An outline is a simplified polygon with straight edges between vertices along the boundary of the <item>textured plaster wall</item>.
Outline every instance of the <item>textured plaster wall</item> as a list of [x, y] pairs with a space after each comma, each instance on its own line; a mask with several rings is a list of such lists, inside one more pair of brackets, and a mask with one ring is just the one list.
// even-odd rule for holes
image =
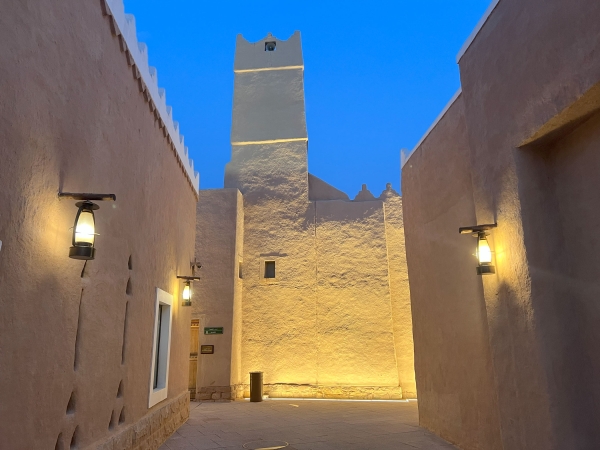
[[[3, 243], [0, 253], [0, 357], [0, 448], [25, 449], [83, 448], [103, 442], [162, 407], [163, 402], [148, 410], [148, 406], [156, 286], [180, 298], [180, 285], [175, 276], [188, 270], [194, 251], [196, 197], [138, 85], [98, 2], [46, 2], [22, 1], [6, 5], [0, 18], [0, 87], [4, 101], [0, 102], [0, 239]], [[76, 208], [73, 201], [57, 199], [57, 191], [116, 193], [117, 203], [101, 203], [96, 215], [96, 259], [86, 264], [68, 257]], [[174, 301], [168, 401], [186, 393], [190, 312]]]
[[502, 449], [497, 411], [497, 391], [494, 379], [481, 277], [476, 276], [475, 238], [458, 234], [458, 228], [476, 223], [471, 182], [468, 145], [462, 97], [459, 98], [423, 143], [413, 154], [402, 170], [402, 184], [407, 258], [413, 321], [416, 382], [419, 395], [419, 410], [420, 424], [465, 449]]
[[274, 70], [258, 72], [236, 73], [234, 84], [234, 102], [231, 138], [231, 142], [252, 142], [268, 140], [307, 138], [304, 109], [303, 69], [292, 69], [290, 70]]
[[[314, 224], [313, 205], [308, 202], [305, 141], [284, 143], [233, 147], [232, 160], [227, 167], [226, 182], [231, 182], [230, 171], [235, 171], [237, 176], [236, 185], [244, 194], [243, 300], [242, 373], [246, 378], [249, 371], [260, 370], [265, 371], [265, 383], [279, 382], [316, 384], [317, 339], [315, 315], [306, 313], [316, 309], [314, 274], [315, 270]], [[274, 260], [276, 264], [276, 280], [264, 279], [264, 260]]]
[[551, 358], [553, 367], [562, 367], [561, 371], [553, 370], [549, 380], [556, 386], [552, 394], [561, 407], [560, 413], [571, 420], [556, 423], [556, 434], [574, 448], [595, 448], [600, 438], [595, 424], [600, 420], [597, 406], [600, 392], [595, 377], [600, 361], [595, 351], [598, 334], [597, 322], [599, 318], [597, 304], [598, 284], [596, 275], [598, 246], [594, 230], [598, 222], [597, 208], [600, 203], [595, 189], [596, 173], [599, 161], [595, 151], [600, 141], [600, 116], [596, 114], [575, 130], [548, 144], [525, 150], [522, 160], [522, 170], [527, 170], [527, 178], [522, 181], [523, 221], [526, 227], [538, 231], [525, 239], [532, 278], [537, 281], [532, 292], [532, 296], [541, 295], [552, 304], [552, 311], [545, 314], [543, 344], [552, 346]]
[[391, 191], [391, 186], [387, 186], [390, 188], [382, 193], [385, 219], [385, 236], [387, 251], [389, 286], [391, 298], [391, 311], [393, 323], [394, 343], [399, 382], [405, 398], [416, 398], [417, 394], [415, 378], [413, 332], [408, 272], [406, 254], [402, 199], [397, 193]]
[[[496, 220], [499, 225], [494, 235], [498, 276], [483, 279], [493, 360], [499, 396], [499, 408], [504, 446], [513, 449], [594, 448], [600, 445], [597, 429], [579, 414], [590, 417], [594, 408], [587, 402], [598, 396], [596, 386], [573, 382], [586, 374], [590, 363], [585, 357], [578, 333], [562, 324], [569, 279], [549, 281], [561, 275], [552, 255], [560, 255], [560, 210], [547, 216], [550, 220], [541, 232], [534, 217], [546, 207], [544, 196], [534, 185], [544, 167], [520, 144], [527, 141], [600, 81], [600, 61], [597, 57], [600, 40], [597, 24], [600, 17], [600, 4], [590, 0], [567, 4], [559, 0], [522, 2], [515, 0], [502, 0], [460, 62], [461, 77], [471, 157], [473, 188], [477, 221], [483, 223]], [[569, 402], [581, 398], [580, 413], [575, 413]]]
[[[428, 201], [445, 200], [440, 211], [453, 211], [445, 196], [455, 181], [449, 179], [435, 196], [423, 197], [423, 192], [448, 169], [447, 147], [462, 139], [443, 120], [403, 167], [403, 184], [408, 256], [415, 336], [415, 358], [422, 423], [467, 448], [543, 449], [598, 448], [600, 439], [597, 427], [599, 390], [594, 375], [599, 362], [592, 342], [597, 342], [596, 309], [596, 243], [590, 230], [595, 229], [598, 204], [596, 182], [598, 127], [597, 111], [600, 107], [600, 63], [598, 59], [600, 4], [586, 0], [570, 4], [557, 0], [524, 2], [501, 0], [460, 61], [462, 95], [453, 107], [463, 101], [468, 151], [467, 171], [471, 177], [473, 210], [461, 212], [461, 224], [498, 222], [490, 240], [495, 255], [496, 275], [481, 278], [491, 365], [494, 384], [482, 383], [494, 389], [495, 406], [480, 395], [467, 403], [481, 407], [460, 408], [460, 416], [497, 413], [497, 420], [488, 420], [485, 429], [497, 429], [486, 436], [462, 428], [455, 420], [458, 412], [435, 405], [429, 409], [428, 399], [439, 401], [441, 395], [429, 396], [427, 390], [428, 377], [426, 353], [436, 346], [427, 343], [425, 327], [433, 318], [420, 315], [420, 304], [427, 303], [428, 288], [420, 278], [424, 261], [447, 260], [461, 247], [451, 248], [450, 235], [437, 247], [424, 246], [418, 235], [437, 236], [447, 227], [446, 223], [434, 223], [422, 213], [429, 209]], [[431, 300], [435, 311], [453, 299], [455, 290], [439, 288]], [[449, 345], [459, 347], [459, 327], [451, 324], [443, 334]], [[469, 366], [469, 371], [484, 374], [490, 365], [486, 357]], [[467, 264], [458, 263], [445, 266], [454, 281]], [[439, 370], [451, 374], [455, 362], [442, 360]], [[478, 297], [473, 291], [462, 299], [472, 302]], [[425, 161], [428, 152], [441, 156]], [[427, 283], [437, 283], [431, 276]]]
[[315, 311], [318, 336], [318, 383], [326, 385], [342, 384], [374, 386], [398, 386], [398, 373], [396, 363], [388, 271], [386, 238], [383, 205], [382, 201], [358, 202], [330, 201], [316, 203], [316, 292], [317, 302]]
[[[236, 189], [201, 190], [197, 210], [197, 232], [196, 257], [202, 262], [202, 268], [198, 273], [203, 280], [194, 283], [194, 299], [192, 309], [192, 318], [205, 317], [199, 332], [199, 345], [214, 345], [214, 354], [198, 354], [198, 367], [197, 384], [199, 393], [202, 387], [214, 386], [221, 387], [239, 384], [240, 354], [239, 341], [241, 337], [240, 320], [240, 283], [238, 275], [238, 266], [240, 259], [238, 241], [240, 237], [242, 214], [241, 193]], [[223, 327], [224, 331], [223, 335], [203, 335], [204, 327]]]
[[[565, 369], [563, 373], [555, 375], [562, 408], [573, 418], [570, 422], [564, 424], [561, 431], [569, 437], [564, 440], [572, 446], [582, 448], [593, 448], [600, 445], [600, 432], [597, 426], [600, 421], [600, 386], [597, 375], [600, 370], [600, 356], [597, 351], [597, 345], [600, 340], [600, 309], [598, 303], [600, 284], [598, 277], [600, 246], [596, 231], [600, 224], [600, 199], [597, 187], [597, 176], [600, 165], [600, 160], [597, 149], [600, 143], [600, 116], [597, 112], [593, 117], [571, 134], [564, 137], [549, 154], [556, 201], [558, 207], [562, 240], [557, 247], [565, 251], [559, 259], [562, 267], [560, 271], [561, 289], [557, 304], [560, 312], [553, 325], [559, 330], [561, 345], [556, 347], [559, 359]], [[573, 228], [573, 218], [577, 218], [578, 225]], [[551, 214], [557, 209], [552, 208], [547, 211]]]
[[[231, 160], [226, 167], [225, 188], [238, 188], [243, 196], [243, 257], [241, 378], [247, 386], [249, 371], [263, 371], [267, 394], [272, 396], [390, 398], [401, 398], [405, 385], [409, 396], [415, 396], [410, 310], [403, 250], [401, 203], [397, 194], [390, 195], [389, 201], [378, 200], [366, 191], [361, 194], [367, 202], [349, 202], [347, 195], [308, 173], [303, 81], [302, 59], [299, 37], [296, 33], [289, 41], [277, 41], [276, 52], [264, 52], [264, 41], [276, 39], [270, 36], [252, 45], [239, 38], [236, 52]], [[273, 280], [264, 277], [265, 261], [275, 261], [276, 276]], [[388, 253], [399, 273], [390, 278]], [[387, 227], [385, 207], [389, 210], [391, 221]], [[201, 245], [214, 245], [205, 240]]]

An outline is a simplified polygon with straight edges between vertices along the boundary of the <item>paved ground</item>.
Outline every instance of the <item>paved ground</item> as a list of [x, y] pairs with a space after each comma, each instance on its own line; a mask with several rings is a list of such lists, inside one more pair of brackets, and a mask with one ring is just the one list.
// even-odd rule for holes
[[226, 403], [190, 403], [190, 419], [158, 450], [251, 449], [278, 449], [287, 444], [286, 450], [362, 450], [375, 449], [404, 450], [427, 449], [436, 450], [456, 448], [418, 426], [417, 402], [352, 402], [286, 399], [282, 400], [269, 400], [259, 403], [251, 403], [247, 401]]

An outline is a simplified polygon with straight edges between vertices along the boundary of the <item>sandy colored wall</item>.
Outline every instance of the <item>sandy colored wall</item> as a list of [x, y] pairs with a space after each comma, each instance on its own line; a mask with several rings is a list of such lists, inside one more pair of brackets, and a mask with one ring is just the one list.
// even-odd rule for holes
[[[232, 147], [232, 159], [227, 168], [226, 183], [232, 182], [228, 176], [235, 172], [235, 186], [242, 191], [244, 198], [243, 292], [242, 377], [247, 380], [248, 372], [258, 370], [265, 371], [265, 383], [281, 382], [314, 384], [316, 380], [316, 353], [317, 341], [315, 316], [305, 312], [315, 310], [315, 284], [314, 214], [312, 204], [308, 202], [306, 158], [306, 143], [301, 142]], [[264, 260], [274, 260], [276, 264], [276, 280], [264, 280]]]
[[[239, 342], [241, 338], [240, 320], [241, 298], [241, 281], [238, 274], [241, 257], [241, 237], [243, 222], [242, 198], [238, 189], [201, 190], [197, 210], [197, 223], [196, 256], [203, 266], [199, 273], [202, 279], [194, 284], [195, 300], [192, 307], [192, 318], [205, 317], [200, 332], [200, 345], [214, 345], [214, 354], [198, 354], [198, 368], [197, 383], [200, 400], [206, 400], [212, 398], [213, 389], [239, 384], [240, 360], [241, 356]], [[203, 335], [203, 327], [223, 327], [224, 331], [223, 335]]]
[[554, 418], [555, 442], [575, 448], [595, 448], [600, 440], [595, 424], [600, 420], [597, 405], [600, 393], [594, 375], [600, 363], [595, 351], [598, 338], [597, 322], [599, 318], [597, 303], [598, 283], [596, 275], [598, 246], [594, 231], [598, 223], [598, 206], [600, 202], [595, 189], [596, 171], [600, 162], [596, 150], [600, 141], [600, 115], [596, 114], [572, 131], [548, 144], [523, 150], [520, 168], [526, 177], [520, 182], [524, 229], [532, 231], [525, 238], [529, 266], [532, 276], [532, 298], [543, 297], [552, 309], [539, 311], [544, 332], [540, 342], [546, 361], [555, 368], [549, 376], [550, 397], [561, 406], [552, 412], [563, 417], [559, 422]]
[[[187, 411], [187, 400], [179, 400], [187, 391], [187, 370], [190, 311], [179, 307], [180, 286], [175, 275], [186, 272], [193, 257], [196, 197], [140, 90], [99, 2], [46, 2], [24, 1], [6, 5], [0, 18], [0, 84], [3, 100], [0, 104], [0, 241], [0, 301], [3, 312], [0, 318], [0, 447], [18, 450], [68, 448], [75, 433], [74, 444], [78, 449], [104, 442], [173, 401], [178, 403], [171, 411]], [[172, 336], [168, 399], [149, 410], [148, 403], [156, 286], [174, 295]], [[76, 209], [73, 201], [57, 199], [57, 191], [116, 193], [117, 203], [101, 203], [97, 218], [96, 259], [87, 263], [82, 277], [83, 262], [68, 258]], [[71, 394], [74, 399], [72, 410], [66, 412]], [[122, 381], [122, 394], [116, 394]]]
[[[600, 17], [600, 4], [590, 0], [567, 4], [559, 0], [522, 2], [515, 0], [502, 0], [479, 35], [460, 62], [461, 77], [471, 155], [473, 188], [477, 222], [498, 221], [498, 229], [494, 231], [498, 276], [484, 278], [484, 290], [498, 391], [509, 395], [499, 395], [499, 406], [504, 446], [513, 449], [594, 448], [600, 444], [597, 429], [579, 415], [593, 417], [593, 408], [586, 402], [599, 397], [596, 386], [575, 385], [568, 381], [580, 379], [574, 374], [591, 365], [578, 336], [586, 331], [575, 332], [560, 319], [569, 285], [568, 279], [549, 281], [551, 274], [561, 274], [551, 255], [560, 254], [560, 240], [556, 240], [560, 210], [550, 216], [542, 234], [534, 219], [548, 207], [534, 184], [543, 168], [527, 150], [518, 148], [600, 81], [600, 60], [596, 57], [600, 42], [597, 24]], [[573, 398], [586, 399], [575, 413], [569, 403]]]
[[[596, 265], [595, 241], [589, 237], [597, 221], [595, 188], [597, 157], [591, 148], [597, 148], [600, 99], [600, 62], [596, 57], [600, 41], [597, 25], [600, 14], [598, 2], [583, 0], [574, 5], [561, 2], [501, 0], [460, 61], [462, 92], [468, 149], [468, 171], [472, 180], [473, 223], [499, 223], [490, 240], [495, 252], [496, 275], [481, 278], [497, 403], [498, 425], [502, 449], [531, 449], [596, 448], [600, 443], [597, 427], [599, 390], [593, 374], [599, 364], [592, 343], [597, 341], [595, 300], [597, 287], [592, 274]], [[443, 136], [435, 145], [438, 152], [446, 152], [448, 145], [459, 138], [441, 122], [403, 168], [408, 257], [411, 293], [419, 288], [418, 262], [432, 257], [447, 259], [455, 249], [419, 247], [412, 221], [419, 191], [415, 180], [446, 171], [447, 159], [420, 162], [433, 135]], [[421, 411], [426, 407], [420, 375], [423, 357], [418, 335], [427, 318], [418, 316], [418, 304], [423, 297], [413, 295], [413, 314], [415, 329], [415, 356]], [[438, 413], [420, 417], [437, 423], [451, 420], [456, 414], [438, 407]], [[452, 298], [451, 290], [439, 298], [439, 305]], [[445, 226], [439, 223], [428, 233], [434, 236]], [[445, 335], [454, 338], [457, 328], [451, 327]], [[456, 264], [452, 272], [455, 277], [463, 265]], [[481, 370], [488, 366], [487, 359], [476, 366]], [[458, 437], [458, 425], [447, 429]], [[445, 372], [453, 365], [450, 361], [441, 367]], [[430, 224], [425, 218], [416, 223]], [[420, 207], [429, 207], [423, 199]]]
[[316, 271], [316, 314], [318, 336], [317, 373], [317, 383], [327, 385], [399, 386], [398, 373], [396, 363], [390, 293], [383, 202], [379, 201], [359, 202], [329, 201], [316, 203], [316, 228], [315, 243], [317, 260]]
[[385, 231], [385, 236], [387, 251], [389, 286], [391, 298], [391, 313], [393, 322], [394, 344], [399, 383], [401, 387], [404, 398], [417, 398], [414, 363], [414, 349], [410, 291], [406, 254], [402, 199], [398, 194], [385, 191], [382, 195], [384, 201]]
[[475, 274], [476, 261], [474, 257], [475, 238], [458, 234], [458, 227], [471, 225], [476, 222], [469, 164], [469, 151], [462, 98], [460, 96], [441, 121], [424, 142], [412, 155], [402, 170], [402, 185], [407, 258], [413, 321], [416, 382], [418, 391], [420, 424], [465, 449], [502, 449], [497, 412], [497, 392], [494, 377], [481, 278]]
[[[299, 33], [295, 33], [287, 42], [270, 37], [251, 44], [239, 36], [236, 49], [231, 161], [226, 166], [225, 187], [239, 189], [243, 196], [244, 210], [241, 367], [241, 379], [247, 384], [249, 371], [263, 371], [266, 391], [270, 396], [392, 398], [402, 397], [397, 359], [402, 359], [402, 374], [411, 397], [415, 395], [410, 336], [410, 308], [401, 287], [408, 291], [406, 280], [401, 275], [392, 281], [389, 276], [388, 247], [383, 202], [372, 197], [372, 202], [349, 202], [347, 195], [307, 172], [307, 139], [304, 102], [303, 67]], [[402, 262], [403, 241], [396, 234], [391, 244], [395, 267]], [[276, 279], [264, 278], [265, 261], [275, 261]], [[264, 43], [276, 39], [277, 51], [265, 52]], [[397, 216], [389, 234], [401, 230]], [[398, 327], [394, 322], [393, 309], [399, 314]], [[395, 283], [396, 295], [391, 295], [391, 283]], [[403, 338], [395, 337], [395, 328]]]

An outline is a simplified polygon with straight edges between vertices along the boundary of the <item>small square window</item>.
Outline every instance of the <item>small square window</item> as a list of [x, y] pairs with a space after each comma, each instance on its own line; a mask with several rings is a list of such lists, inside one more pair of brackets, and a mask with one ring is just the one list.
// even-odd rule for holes
[[265, 267], [264, 278], [275, 278], [275, 261], [265, 261]]

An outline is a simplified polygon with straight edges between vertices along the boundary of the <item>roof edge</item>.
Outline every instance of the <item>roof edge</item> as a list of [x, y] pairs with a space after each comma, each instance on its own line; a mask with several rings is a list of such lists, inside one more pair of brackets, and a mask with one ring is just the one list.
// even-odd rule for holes
[[437, 117], [425, 133], [407, 156], [402, 149], [401, 158], [401, 170], [406, 163], [414, 153], [422, 144], [437, 125], [456, 101], [462, 93], [462, 86], [456, 92]]
[[172, 108], [166, 104], [166, 94], [164, 89], [158, 87], [158, 77], [156, 68], [149, 66], [148, 61], [148, 50], [145, 44], [137, 40], [135, 16], [125, 13], [123, 0], [103, 0], [105, 7], [105, 13], [111, 17], [115, 28], [113, 33], [121, 37], [122, 49], [127, 55], [131, 66], [135, 66], [143, 84], [144, 91], [148, 93], [149, 97], [148, 101], [164, 128], [165, 135], [172, 144], [179, 162], [197, 197], [199, 190], [199, 173], [195, 171], [193, 161], [189, 156], [189, 150], [184, 144], [184, 139], [179, 130], [179, 123], [173, 120]]
[[489, 18], [491, 14], [499, 3], [501, 0], [492, 0], [492, 1], [470, 35], [461, 48], [457, 55], [456, 59], [457, 65], [461, 59], [473, 42]]

